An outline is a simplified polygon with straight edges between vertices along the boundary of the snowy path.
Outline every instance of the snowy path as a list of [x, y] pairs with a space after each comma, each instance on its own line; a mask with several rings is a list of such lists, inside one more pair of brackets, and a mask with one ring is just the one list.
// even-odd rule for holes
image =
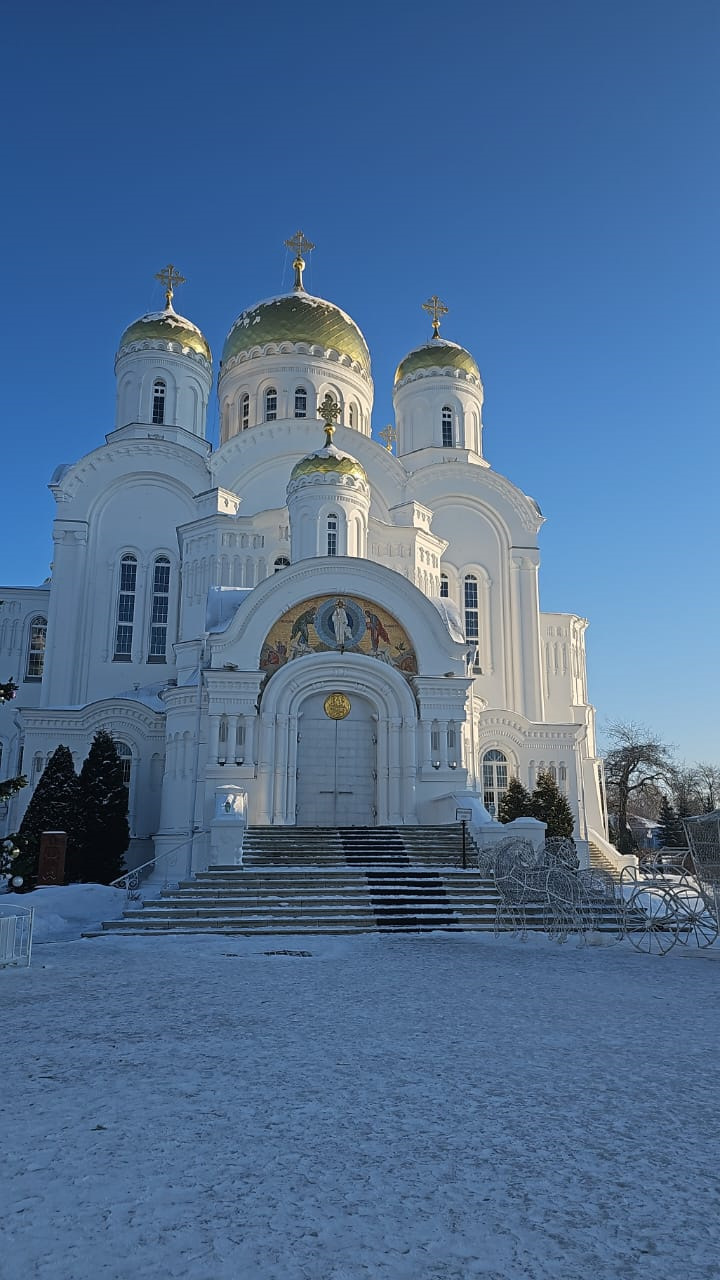
[[[102, 939], [37, 947], [31, 970], [0, 972], [3, 1080], [0, 1155], [0, 1277], [4, 1280], [429, 1280], [585, 1280], [715, 1280], [720, 1272], [718, 1121], [720, 949], [646, 959], [625, 946], [581, 948], [472, 935], [333, 939]], [[312, 950], [312, 957], [265, 956], [261, 952], [284, 948]]]

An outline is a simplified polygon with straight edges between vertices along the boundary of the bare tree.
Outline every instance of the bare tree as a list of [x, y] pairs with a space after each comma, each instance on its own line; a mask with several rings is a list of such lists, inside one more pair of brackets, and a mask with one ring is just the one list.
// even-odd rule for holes
[[702, 803], [702, 807], [705, 812], [713, 812], [720, 804], [720, 767], [704, 762], [700, 762], [695, 767]]
[[650, 788], [664, 784], [669, 787], [674, 770], [671, 748], [645, 727], [632, 722], [616, 722], [610, 726], [606, 734], [611, 748], [606, 752], [605, 767], [609, 807], [616, 818], [616, 843], [619, 849], [629, 850], [633, 843], [627, 822], [628, 806], [632, 797], [643, 794]]

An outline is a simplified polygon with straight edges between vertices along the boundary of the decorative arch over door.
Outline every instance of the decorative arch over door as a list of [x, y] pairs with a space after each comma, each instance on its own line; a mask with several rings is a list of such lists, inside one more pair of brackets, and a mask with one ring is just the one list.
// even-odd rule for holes
[[[326, 651], [283, 666], [268, 684], [262, 699], [258, 769], [259, 809], [253, 821], [261, 825], [390, 825], [416, 821], [414, 791], [417, 761], [417, 703], [407, 682], [394, 667], [358, 653], [333, 654]], [[337, 749], [344, 757], [339, 765], [334, 764], [331, 753]], [[338, 721], [347, 720], [347, 728], [333, 729], [335, 715]], [[312, 786], [319, 798], [312, 799]], [[352, 784], [353, 770], [358, 783]], [[347, 714], [341, 713], [349, 702]], [[321, 800], [319, 790], [327, 793]]]

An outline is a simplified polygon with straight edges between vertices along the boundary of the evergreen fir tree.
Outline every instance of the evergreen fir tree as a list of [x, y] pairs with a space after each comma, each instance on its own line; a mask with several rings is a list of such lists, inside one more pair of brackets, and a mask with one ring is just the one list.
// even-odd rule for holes
[[533, 817], [546, 823], [546, 837], [572, 837], [574, 828], [574, 820], [568, 801], [558, 788], [555, 780], [549, 772], [540, 772], [531, 799]]
[[82, 767], [79, 780], [81, 823], [80, 847], [78, 854], [78, 880], [107, 884], [121, 875], [124, 869], [124, 855], [129, 844], [128, 809], [128, 791], [123, 782], [122, 766], [113, 739], [107, 731], [101, 730], [96, 733], [88, 755]]
[[69, 748], [60, 744], [50, 758], [38, 782], [19, 829], [18, 838], [20, 853], [13, 865], [13, 874], [23, 876], [27, 887], [32, 887], [28, 883], [37, 873], [41, 834], [45, 831], [65, 831], [68, 838], [66, 856], [66, 883], [73, 879], [77, 859], [79, 812], [78, 780]]
[[658, 813], [659, 831], [659, 836], [662, 848], [680, 848], [685, 847], [687, 842], [684, 834], [684, 830], [673, 805], [667, 797], [663, 796]]
[[532, 816], [532, 798], [529, 792], [523, 785], [518, 778], [513, 777], [510, 781], [507, 790], [501, 798], [498, 807], [498, 820], [502, 823], [508, 823], [520, 817]]

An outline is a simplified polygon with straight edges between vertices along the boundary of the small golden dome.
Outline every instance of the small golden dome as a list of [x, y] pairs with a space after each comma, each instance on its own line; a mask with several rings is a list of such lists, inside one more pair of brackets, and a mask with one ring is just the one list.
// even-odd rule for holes
[[304, 457], [293, 467], [290, 478], [291, 482], [301, 477], [316, 474], [335, 474], [341, 476], [351, 476], [367, 483], [367, 475], [361, 463], [350, 455], [342, 453], [331, 445], [314, 454]]
[[466, 373], [475, 380], [481, 381], [480, 374], [477, 364], [469, 352], [457, 344], [435, 336], [424, 345], [413, 350], [402, 360], [397, 369], [394, 381], [395, 387], [408, 375], [437, 368], [444, 372], [446, 370], [456, 370]]
[[337, 351], [342, 356], [346, 356], [369, 376], [371, 364], [369, 351], [362, 333], [351, 318], [334, 304], [301, 291], [296, 292], [269, 299], [243, 311], [233, 325], [227, 337], [223, 352], [223, 364], [234, 356], [271, 343], [303, 343]]
[[203, 334], [190, 320], [177, 314], [169, 305], [164, 311], [146, 314], [135, 321], [124, 331], [119, 344], [119, 350], [133, 343], [149, 340], [159, 340], [172, 342], [192, 350], [212, 364], [212, 356], [210, 348]]

